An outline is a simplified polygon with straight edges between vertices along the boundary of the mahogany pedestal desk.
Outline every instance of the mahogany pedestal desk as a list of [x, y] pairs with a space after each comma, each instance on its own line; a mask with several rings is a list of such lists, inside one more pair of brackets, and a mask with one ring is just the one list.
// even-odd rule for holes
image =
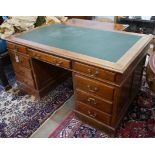
[[64, 79], [68, 72], [72, 73], [75, 98], [75, 114], [83, 121], [110, 134], [114, 134], [120, 122], [137, 93], [140, 86], [144, 62], [147, 50], [152, 39], [152, 35], [147, 35], [115, 31], [104, 30], [103, 23], [99, 22], [76, 20], [74, 19], [64, 24], [56, 24], [44, 26], [36, 29], [7, 38], [7, 45], [12, 61], [17, 80], [19, 85], [19, 88], [30, 94], [34, 95], [37, 97], [41, 97], [47, 93], [55, 84]]

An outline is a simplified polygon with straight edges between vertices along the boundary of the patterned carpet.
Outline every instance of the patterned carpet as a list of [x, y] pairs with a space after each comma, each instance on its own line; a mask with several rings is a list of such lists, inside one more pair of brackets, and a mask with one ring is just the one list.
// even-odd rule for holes
[[[10, 68], [6, 68], [9, 81], [13, 87], [11, 90], [6, 92], [0, 89], [0, 137], [29, 137], [51, 114], [67, 100], [72, 96], [73, 92], [72, 85], [72, 81], [69, 79], [61, 84], [40, 101], [35, 100], [33, 96], [27, 95], [22, 92], [18, 90], [15, 80], [14, 75]], [[150, 91], [147, 84], [145, 79], [145, 75], [144, 75], [141, 89], [138, 95], [133, 104], [124, 118], [121, 124], [117, 133], [117, 137], [130, 137], [134, 138], [139, 137], [155, 137], [155, 94]], [[75, 117], [74, 113], [71, 112], [58, 127], [49, 137], [59, 137], [63, 138], [67, 137], [72, 138], [70, 137], [83, 138], [81, 137], [90, 138], [105, 138], [110, 136], [88, 125], [83, 123]]]
[[[117, 135], [116, 137], [127, 138], [142, 138], [155, 137], [155, 94], [150, 91], [147, 84], [145, 79], [145, 75], [144, 74], [143, 80], [142, 87], [137, 97], [134, 101], [128, 112], [124, 118], [118, 130]], [[60, 124], [56, 130], [50, 134], [49, 138], [105, 138], [109, 137], [108, 135], [88, 125], [83, 123], [77, 118], [75, 116], [73, 112], [70, 112], [66, 117]]]
[[7, 91], [0, 90], [0, 137], [29, 137], [51, 114], [63, 104], [72, 96], [73, 92], [72, 85], [72, 81], [69, 79], [64, 82], [58, 86], [53, 90], [46, 96], [39, 101], [35, 100], [35, 98], [20, 91], [19, 90], [16, 85], [14, 75], [10, 68], [7, 68], [7, 77], [8, 75], [10, 81], [9, 82], [13, 85], [12, 89], [6, 92]]
[[109, 136], [103, 132], [100, 131], [88, 125], [83, 123], [75, 116], [73, 112], [70, 112], [66, 117], [60, 124], [49, 136], [49, 138], [106, 138]]

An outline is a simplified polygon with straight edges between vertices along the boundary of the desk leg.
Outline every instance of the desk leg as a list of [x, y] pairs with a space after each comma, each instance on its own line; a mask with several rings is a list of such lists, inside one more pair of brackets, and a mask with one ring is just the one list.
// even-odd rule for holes
[[2, 85], [3, 86], [0, 85], [4, 90], [8, 90], [12, 87], [9, 85], [9, 83], [5, 74], [3, 64], [1, 58], [0, 59], [0, 78]]

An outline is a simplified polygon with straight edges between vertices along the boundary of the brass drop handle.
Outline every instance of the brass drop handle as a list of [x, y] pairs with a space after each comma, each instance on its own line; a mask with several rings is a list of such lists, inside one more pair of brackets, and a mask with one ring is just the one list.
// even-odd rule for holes
[[58, 62], [54, 65], [58, 66], [61, 66], [63, 63], [61, 60], [60, 62]]
[[98, 88], [96, 87], [93, 88], [89, 85], [87, 86], [89, 91], [93, 93], [97, 92], [98, 90]]
[[87, 99], [87, 101], [91, 104], [97, 105], [96, 104], [96, 100], [95, 99], [90, 97], [90, 98]]
[[99, 73], [99, 71], [97, 69], [94, 74], [91, 69], [88, 69], [88, 72], [91, 77], [96, 77]]
[[96, 116], [96, 113], [92, 113], [89, 111], [88, 110], [88, 115], [93, 118], [97, 117]]
[[58, 59], [54, 59], [54, 63], [56, 66], [60, 66], [64, 63], [61, 61], [56, 60]]

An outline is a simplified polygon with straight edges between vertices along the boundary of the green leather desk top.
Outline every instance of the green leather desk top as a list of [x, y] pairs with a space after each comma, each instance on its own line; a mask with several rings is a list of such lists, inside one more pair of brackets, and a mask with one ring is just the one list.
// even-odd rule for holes
[[86, 28], [70, 26], [62, 24], [53, 24], [38, 29], [32, 30], [34, 31], [24, 33], [22, 34], [17, 37], [18, 38], [38, 43], [67, 50], [75, 52], [93, 57], [105, 60], [116, 63], [141, 37], [142, 36], [138, 36], [121, 33], [114, 32], [101, 30]]

